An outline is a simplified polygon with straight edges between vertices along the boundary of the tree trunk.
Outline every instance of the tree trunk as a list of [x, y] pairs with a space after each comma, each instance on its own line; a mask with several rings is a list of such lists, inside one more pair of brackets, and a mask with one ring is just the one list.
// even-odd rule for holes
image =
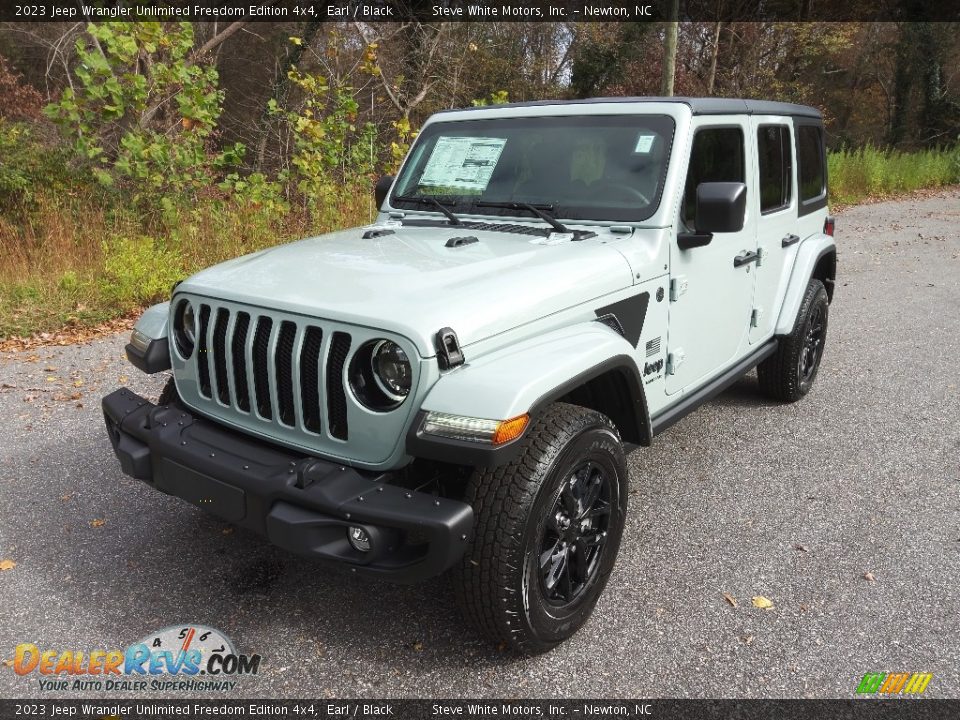
[[664, 45], [663, 68], [661, 88], [661, 95], [665, 97], [673, 96], [675, 79], [678, 24], [679, 0], [672, 0], [670, 13], [671, 21], [666, 24], [666, 32]]
[[708, 73], [706, 94], [711, 97], [714, 93], [719, 50], [719, 41], [722, 22], [716, 21], [714, 28], [713, 38], [711, 46], [711, 60]]
[[900, 36], [898, 40], [896, 51], [896, 64], [894, 77], [892, 117], [889, 138], [889, 144], [896, 146], [903, 141], [908, 120], [911, 91], [914, 78], [913, 57], [913, 46], [914, 36], [912, 23], [904, 23], [900, 28]]

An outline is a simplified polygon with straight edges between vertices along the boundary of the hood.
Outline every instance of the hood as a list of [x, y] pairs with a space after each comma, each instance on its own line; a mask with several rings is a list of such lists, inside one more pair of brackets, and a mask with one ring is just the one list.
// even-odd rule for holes
[[[633, 272], [623, 256], [600, 237], [576, 242], [553, 235], [551, 239], [520, 234], [449, 226], [425, 227], [388, 226], [392, 233], [364, 240], [364, 231], [388, 228], [382, 225], [346, 230], [272, 248], [217, 265], [192, 276], [180, 286], [185, 292], [386, 330], [405, 336], [416, 344], [423, 358], [436, 355], [432, 339], [442, 327], [453, 328], [463, 347], [558, 311], [585, 303], [631, 285]], [[465, 236], [476, 237], [478, 242], [447, 248], [448, 239]]]

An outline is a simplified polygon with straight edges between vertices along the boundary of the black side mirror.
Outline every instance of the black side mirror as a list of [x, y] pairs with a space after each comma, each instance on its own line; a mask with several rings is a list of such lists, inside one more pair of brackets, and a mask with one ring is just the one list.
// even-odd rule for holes
[[695, 213], [695, 233], [687, 233], [678, 235], [678, 246], [683, 250], [704, 246], [710, 243], [714, 233], [735, 232], [742, 230], [745, 216], [747, 190], [745, 183], [733, 182], [707, 182], [698, 184]]
[[382, 207], [389, 191], [394, 181], [394, 176], [390, 175], [384, 175], [377, 182], [374, 190], [376, 206], [378, 210]]

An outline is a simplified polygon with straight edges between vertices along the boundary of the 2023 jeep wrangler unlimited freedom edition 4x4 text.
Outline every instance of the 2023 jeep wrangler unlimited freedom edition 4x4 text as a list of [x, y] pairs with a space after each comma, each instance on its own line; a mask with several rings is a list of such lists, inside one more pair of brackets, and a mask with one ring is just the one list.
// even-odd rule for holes
[[725, 99], [620, 98], [508, 105], [439, 113], [426, 122], [396, 179], [384, 178], [377, 186], [378, 217], [374, 224], [269, 249], [207, 269], [176, 285], [170, 301], [146, 310], [126, 347], [130, 361], [146, 373], [173, 372], [157, 405], [121, 388], [103, 399], [106, 427], [124, 472], [266, 537], [291, 552], [340, 563], [359, 573], [410, 582], [451, 570], [465, 616], [489, 638], [528, 653], [547, 650], [570, 636], [588, 619], [615, 563], [628, 505], [626, 449], [650, 444], [655, 435], [756, 366], [762, 391], [788, 403], [808, 393], [822, 358], [836, 267], [833, 220], [828, 217], [823, 121], [816, 109], [782, 103]]

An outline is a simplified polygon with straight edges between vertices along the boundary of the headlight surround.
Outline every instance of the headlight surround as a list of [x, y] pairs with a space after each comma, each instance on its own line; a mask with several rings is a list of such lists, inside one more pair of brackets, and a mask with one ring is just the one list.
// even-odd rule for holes
[[402, 402], [408, 395], [410, 391], [412, 378], [412, 369], [407, 355], [397, 344], [387, 340], [382, 340], [374, 347], [371, 357], [371, 365], [374, 377], [381, 391], [396, 402]]
[[177, 304], [174, 314], [174, 320], [173, 324], [175, 345], [180, 355], [185, 359], [189, 359], [193, 352], [196, 342], [196, 315], [192, 304], [187, 300], [182, 300]]
[[375, 412], [386, 412], [400, 406], [409, 395], [412, 385], [412, 367], [406, 352], [394, 342], [386, 339], [377, 339], [363, 344], [358, 348], [351, 361], [348, 372], [349, 385], [353, 394], [362, 405]]

